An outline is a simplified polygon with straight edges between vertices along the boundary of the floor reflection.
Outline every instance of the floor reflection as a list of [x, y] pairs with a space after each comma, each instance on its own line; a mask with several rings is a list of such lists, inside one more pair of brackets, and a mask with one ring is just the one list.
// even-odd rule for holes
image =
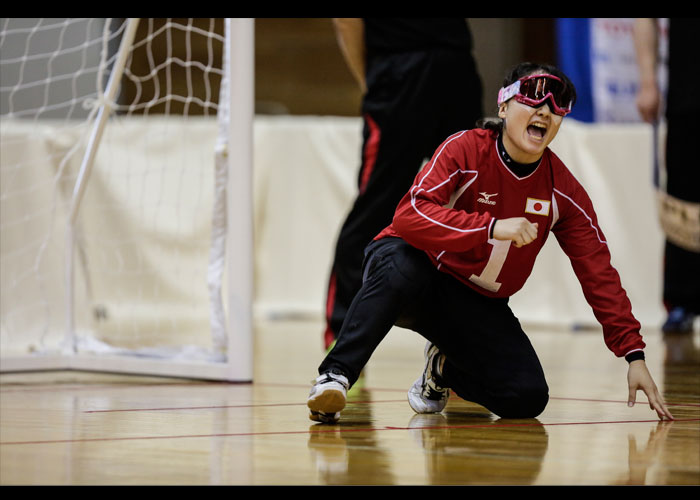
[[663, 368], [664, 372], [664, 379], [661, 391], [674, 417], [678, 418], [684, 415], [683, 407], [674, 407], [674, 404], [683, 403], [700, 404], [700, 335], [691, 332], [685, 333], [663, 334], [663, 340], [665, 351], [665, 355]]
[[[413, 415], [404, 427], [390, 427], [392, 431], [406, 432], [406, 440], [401, 443], [401, 449], [421, 462], [421, 476], [415, 478], [415, 484], [448, 485], [504, 484], [523, 485], [533, 484], [538, 477], [548, 445], [548, 435], [544, 426], [536, 419], [500, 420], [484, 409], [458, 400], [442, 414]], [[391, 467], [393, 451], [383, 450], [377, 431], [385, 432], [386, 428], [377, 427], [372, 411], [371, 394], [363, 391], [354, 395], [349, 401], [340, 423], [335, 425], [311, 425], [308, 447], [321, 479], [327, 485], [378, 484], [396, 484]], [[507, 477], [500, 473], [508, 469]]]
[[[494, 419], [489, 413], [449, 412], [443, 414], [415, 415], [409, 423], [413, 439], [424, 450], [429, 484], [439, 485], [462, 484], [503, 484], [526, 485], [533, 484], [539, 474], [548, 445], [548, 435], [544, 426], [537, 419], [511, 420]], [[501, 472], [505, 467], [508, 471], [508, 477], [504, 477]]]
[[373, 415], [373, 407], [370, 403], [372, 399], [371, 393], [363, 388], [354, 388], [348, 395], [348, 404], [342, 414], [341, 423], [333, 425], [317, 424], [311, 426], [308, 444], [312, 459], [319, 474], [319, 478], [325, 485], [376, 485], [395, 484], [389, 457], [378, 441], [376, 431], [372, 429]]
[[647, 484], [647, 478], [650, 468], [655, 465], [658, 461], [659, 456], [663, 451], [673, 425], [672, 421], [661, 421], [651, 430], [646, 443], [638, 442], [635, 436], [631, 434], [628, 437], [628, 457], [629, 473], [628, 477], [618, 482], [621, 485], [643, 485]]

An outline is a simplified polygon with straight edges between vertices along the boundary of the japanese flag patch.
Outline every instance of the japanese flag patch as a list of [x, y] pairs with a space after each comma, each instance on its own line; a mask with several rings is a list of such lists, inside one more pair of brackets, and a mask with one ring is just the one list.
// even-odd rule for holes
[[548, 216], [549, 214], [551, 202], [546, 200], [542, 200], [531, 198], [527, 198], [525, 210], [526, 213], [537, 215]]

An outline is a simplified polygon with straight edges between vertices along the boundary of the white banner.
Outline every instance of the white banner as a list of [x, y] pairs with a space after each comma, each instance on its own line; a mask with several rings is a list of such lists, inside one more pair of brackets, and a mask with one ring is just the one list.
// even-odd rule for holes
[[[641, 122], [641, 118], [637, 110], [636, 97], [639, 84], [639, 75], [635, 52], [633, 28], [634, 28], [635, 18], [592, 18], [590, 26], [591, 48], [591, 83], [594, 108], [594, 122], [619, 123]], [[667, 20], [660, 19], [661, 27], [659, 42], [660, 59], [659, 82], [663, 95], [665, 95], [667, 77], [665, 69], [666, 65], [668, 30]]]

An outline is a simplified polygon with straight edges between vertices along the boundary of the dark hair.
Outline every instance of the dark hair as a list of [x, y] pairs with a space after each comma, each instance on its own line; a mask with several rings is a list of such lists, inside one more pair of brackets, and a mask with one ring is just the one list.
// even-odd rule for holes
[[[561, 79], [572, 95], [572, 105], [576, 103], [577, 96], [575, 87], [571, 80], [560, 69], [553, 65], [528, 62], [523, 62], [510, 69], [507, 73], [503, 81], [502, 87], [507, 87], [521, 78], [537, 71], [553, 75]], [[481, 119], [477, 123], [477, 127], [492, 130], [501, 131], [503, 126], [503, 120], [497, 117], [489, 117]]]

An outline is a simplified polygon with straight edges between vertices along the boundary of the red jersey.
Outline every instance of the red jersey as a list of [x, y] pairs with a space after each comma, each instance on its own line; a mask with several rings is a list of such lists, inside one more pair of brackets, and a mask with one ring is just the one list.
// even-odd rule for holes
[[[632, 314], [630, 301], [621, 285], [619, 275], [612, 265], [608, 247], [587, 193], [558, 157], [548, 147], [534, 172], [522, 178], [515, 176], [498, 154], [497, 132], [476, 129], [457, 133], [446, 139], [415, 179], [414, 184], [398, 205], [392, 224], [375, 237], [399, 236], [411, 245], [424, 250], [439, 270], [449, 274], [482, 294], [493, 297], [508, 297], [520, 290], [530, 275], [537, 256], [551, 232], [571, 262], [586, 299], [603, 328], [605, 341], [610, 350], [620, 357], [645, 347], [639, 331], [641, 326]], [[522, 216], [538, 226], [538, 238], [528, 245], [518, 248], [510, 242], [491, 238], [492, 228], [496, 220]]]

